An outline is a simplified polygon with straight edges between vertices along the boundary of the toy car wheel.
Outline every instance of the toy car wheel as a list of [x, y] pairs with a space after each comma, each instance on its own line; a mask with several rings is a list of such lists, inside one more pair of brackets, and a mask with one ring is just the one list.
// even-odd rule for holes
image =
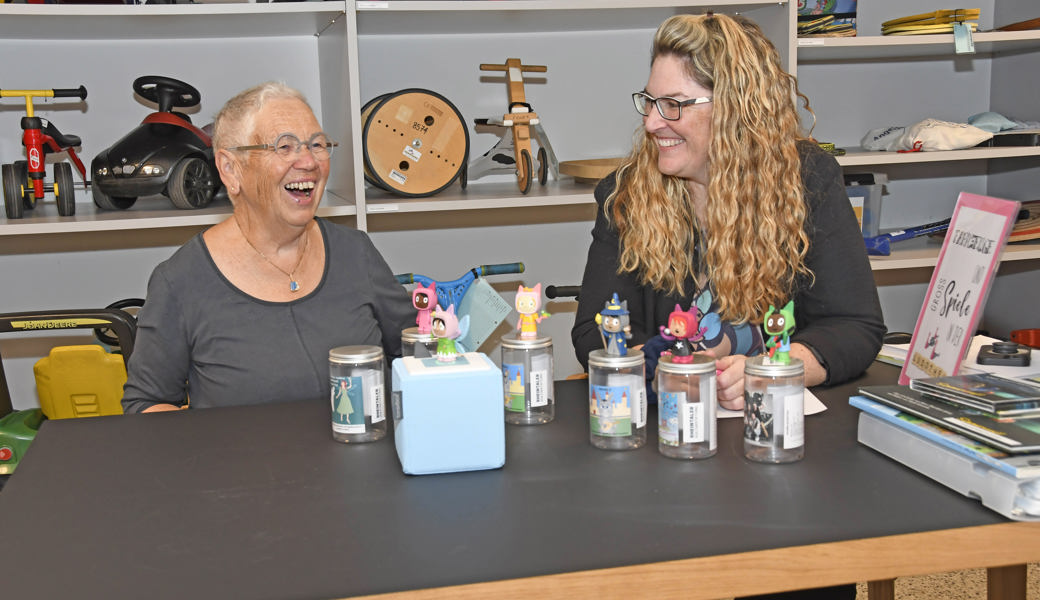
[[521, 151], [517, 165], [517, 177], [519, 189], [522, 194], [527, 194], [530, 190], [533, 177], [533, 167], [531, 155], [527, 149]]
[[23, 214], [22, 195], [21, 189], [22, 183], [18, 180], [15, 166], [10, 164], [3, 164], [0, 168], [0, 177], [2, 177], [2, 182], [6, 214], [8, 219], [17, 219], [22, 218]]
[[197, 157], [188, 157], [177, 163], [171, 172], [166, 190], [166, 194], [177, 208], [184, 209], [196, 209], [205, 207], [212, 201], [216, 187], [216, 177], [210, 166], [204, 159]]
[[107, 210], [124, 210], [130, 208], [136, 201], [137, 197], [111, 197], [104, 193], [98, 186], [96, 181], [91, 181], [91, 192], [94, 203], [97, 207]]
[[22, 195], [22, 203], [24, 208], [33, 209], [35, 206], [35, 198], [33, 188], [27, 185], [28, 181], [28, 162], [24, 161], [15, 161], [14, 165], [16, 174], [21, 185]]
[[63, 162], [54, 164], [54, 193], [57, 205], [58, 212], [60, 216], [73, 216], [75, 213], [75, 192], [72, 168], [70, 164]]
[[548, 159], [546, 150], [542, 147], [540, 147], [537, 154], [538, 164], [539, 162], [538, 177], [540, 185], [546, 185], [548, 178]]

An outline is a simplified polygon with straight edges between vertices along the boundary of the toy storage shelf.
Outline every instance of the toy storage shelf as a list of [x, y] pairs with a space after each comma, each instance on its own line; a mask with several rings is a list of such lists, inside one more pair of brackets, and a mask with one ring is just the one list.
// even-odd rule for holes
[[1007, 147], [985, 147], [969, 149], [948, 151], [920, 152], [908, 152], [904, 153], [879, 151], [867, 151], [860, 148], [847, 149], [847, 155], [836, 157], [837, 161], [842, 167], [852, 166], [895, 165], [937, 162], [983, 160], [1019, 157], [1040, 157], [1040, 147], [1024, 146]]
[[551, 181], [544, 186], [533, 185], [528, 195], [519, 196], [515, 182], [471, 183], [464, 191], [455, 185], [430, 198], [407, 198], [376, 190], [369, 190], [366, 203], [368, 214], [387, 214], [413, 212], [480, 210], [526, 207], [537, 207], [590, 204], [594, 203], [593, 185], [576, 183], [568, 179], [557, 182]]
[[[873, 271], [878, 271], [935, 267], [941, 247], [941, 243], [925, 237], [899, 242], [889, 257], [871, 256], [870, 263]], [[1040, 241], [1033, 241], [1008, 244], [1001, 256], [1001, 262], [1032, 260], [1040, 259]]]
[[[845, 38], [797, 38], [799, 62], [803, 64], [826, 61], [872, 61], [892, 59], [949, 56], [954, 56], [954, 38], [952, 34], [910, 36], [860, 36]], [[991, 56], [995, 54], [1040, 49], [1040, 31], [1016, 31], [1012, 32], [990, 31], [974, 33], [973, 38], [976, 56]]]
[[[122, 211], [100, 210], [92, 204], [77, 203], [75, 215], [66, 217], [58, 215], [55, 202], [46, 202], [39, 204], [32, 210], [26, 210], [23, 218], [14, 221], [0, 218], [0, 236], [6, 236], [87, 232], [103, 232], [160, 228], [206, 226], [221, 222], [231, 214], [231, 205], [226, 201], [217, 201], [204, 208], [195, 210], [180, 210], [172, 208], [169, 200], [160, 196], [139, 198], [132, 208]], [[352, 216], [357, 213], [353, 204], [327, 191], [317, 214], [324, 217]]]
[[76, 40], [106, 40], [214, 38], [244, 38], [318, 35], [345, 14], [345, 1], [327, 1], [325, 2], [180, 4], [156, 5], [4, 4], [0, 5], [0, 38], [35, 40], [43, 38], [67, 41]]

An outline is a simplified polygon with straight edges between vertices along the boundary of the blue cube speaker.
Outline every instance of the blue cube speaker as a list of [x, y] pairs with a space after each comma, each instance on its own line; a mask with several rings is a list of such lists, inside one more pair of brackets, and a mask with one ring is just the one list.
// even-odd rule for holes
[[404, 472], [415, 475], [501, 468], [505, 462], [505, 434], [502, 372], [485, 354], [474, 352], [458, 354], [454, 362], [442, 362], [433, 357], [423, 358], [405, 357], [394, 360], [392, 366], [392, 406], [396, 450]]

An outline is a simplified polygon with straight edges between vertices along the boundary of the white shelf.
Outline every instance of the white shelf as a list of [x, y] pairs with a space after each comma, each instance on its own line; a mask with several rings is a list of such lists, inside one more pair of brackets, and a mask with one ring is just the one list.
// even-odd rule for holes
[[435, 196], [426, 198], [407, 198], [396, 196], [380, 190], [368, 189], [366, 206], [368, 214], [392, 214], [396, 213], [470, 210], [486, 210], [508, 208], [541, 207], [588, 204], [595, 203], [593, 195], [594, 186], [590, 184], [578, 184], [568, 177], [560, 181], [549, 181], [544, 187], [533, 181], [529, 194], [521, 195], [515, 182], [471, 183], [464, 190], [456, 183]]
[[[939, 253], [941, 249], [941, 241], [933, 240], [927, 237], [923, 237], [895, 243], [894, 248], [890, 256], [870, 256], [871, 269], [875, 271], [922, 268], [933, 268], [937, 263]], [[1001, 257], [1002, 262], [1040, 259], [1040, 240], [1011, 243], [1006, 245]]]
[[235, 3], [147, 5], [13, 4], [0, 4], [0, 38], [34, 40], [46, 39], [63, 40], [110, 40], [223, 38], [318, 35], [332, 22], [344, 15], [346, 3], [341, 0], [319, 2]]
[[905, 152], [867, 151], [860, 148], [856, 149], [847, 149], [846, 155], [836, 157], [837, 161], [841, 166], [894, 165], [937, 162], [981, 160], [1035, 156], [1040, 156], [1040, 147], [1032, 146], [1007, 146], [1003, 147], [988, 147], [949, 151], [917, 152]]
[[1014, 32], [976, 32], [973, 37], [975, 54], [955, 55], [953, 34], [906, 36], [861, 36], [845, 38], [797, 38], [799, 61], [805, 63], [821, 61], [839, 61], [843, 62], [885, 60], [904, 58], [991, 56], [995, 54], [1040, 48], [1040, 31], [1018, 31]]
[[[215, 202], [204, 208], [195, 210], [180, 210], [173, 207], [169, 200], [161, 196], [139, 198], [132, 207], [124, 211], [101, 210], [92, 204], [77, 203], [75, 215], [64, 217], [58, 215], [56, 204], [48, 197], [31, 210], [25, 210], [23, 218], [14, 220], [3, 218], [0, 222], [0, 236], [97, 232], [212, 225], [221, 222], [231, 214], [231, 204], [226, 201]], [[356, 210], [353, 204], [326, 192], [318, 216], [328, 217], [356, 215]]]

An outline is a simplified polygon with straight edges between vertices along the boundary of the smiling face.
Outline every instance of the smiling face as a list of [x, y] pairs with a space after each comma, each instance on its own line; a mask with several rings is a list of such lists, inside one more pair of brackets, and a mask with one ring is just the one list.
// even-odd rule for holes
[[[704, 185], [708, 184], [708, 147], [711, 135], [712, 102], [702, 104], [683, 106], [679, 120], [672, 121], [664, 119], [655, 107], [651, 107], [648, 116], [643, 117], [644, 128], [653, 138], [659, 151], [658, 166], [661, 173], [687, 179]], [[674, 55], [662, 54], [654, 60], [645, 92], [654, 97], [671, 97], [681, 101], [701, 97], [709, 97], [713, 95], [712, 91], [702, 86], [688, 76], [683, 61]]]
[[[245, 201], [251, 211], [262, 213], [268, 220], [281, 220], [294, 225], [306, 224], [314, 217], [328, 178], [330, 165], [328, 157], [318, 160], [308, 149], [303, 148], [286, 159], [269, 150], [235, 151], [240, 165], [237, 174], [241, 191], [238, 199]], [[322, 130], [312, 111], [302, 102], [294, 98], [275, 98], [267, 101], [254, 117], [254, 130], [249, 143], [273, 144], [282, 134], [291, 134], [304, 143]]]

